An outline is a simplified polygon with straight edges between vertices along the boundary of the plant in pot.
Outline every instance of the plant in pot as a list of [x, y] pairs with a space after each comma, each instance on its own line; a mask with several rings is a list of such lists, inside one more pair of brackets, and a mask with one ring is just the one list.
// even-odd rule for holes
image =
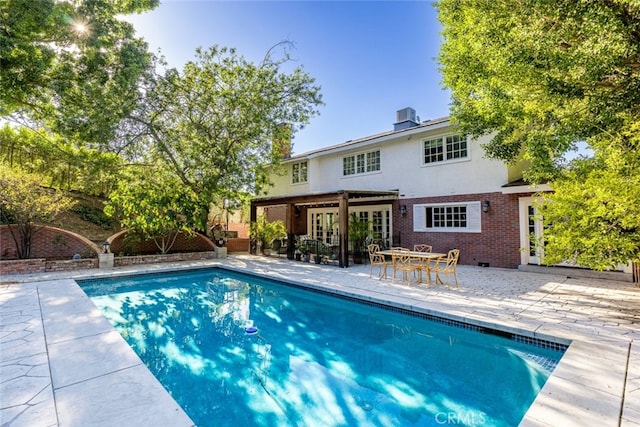
[[299, 252], [301, 254], [301, 258], [306, 262], [310, 262], [311, 246], [313, 242], [308, 236], [302, 236], [297, 243], [296, 252]]
[[366, 241], [370, 234], [370, 229], [369, 222], [361, 220], [355, 213], [351, 213], [349, 221], [349, 240], [352, 246], [352, 252], [354, 264], [362, 264], [365, 254]]
[[277, 220], [269, 222], [264, 215], [260, 215], [255, 222], [251, 223], [249, 233], [252, 239], [256, 240], [259, 247], [258, 252], [264, 254], [268, 254], [270, 251], [272, 243], [275, 239], [282, 239], [286, 237], [287, 233], [286, 227], [283, 221]]

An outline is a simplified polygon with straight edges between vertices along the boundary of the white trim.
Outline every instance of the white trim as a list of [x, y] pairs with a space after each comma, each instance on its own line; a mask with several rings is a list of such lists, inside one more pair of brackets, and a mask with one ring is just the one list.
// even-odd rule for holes
[[[481, 221], [482, 217], [481, 205], [481, 201], [462, 201], [460, 202], [434, 203], [417, 204], [413, 205], [413, 232], [434, 232], [457, 233], [482, 233]], [[467, 227], [446, 227], [430, 228], [426, 227], [426, 208], [433, 207], [440, 207], [443, 206], [451, 207], [456, 206], [465, 206], [467, 209]]]
[[[532, 264], [537, 265], [542, 265], [543, 254], [539, 251], [534, 255], [530, 254], [529, 220], [528, 208], [533, 205], [540, 199], [536, 197], [521, 197], [519, 200], [520, 247], [521, 261], [522, 265]], [[534, 225], [534, 231], [537, 238], [543, 238], [543, 225], [539, 220]]]
[[[420, 140], [420, 155], [421, 167], [434, 167], [442, 165], [470, 161], [472, 160], [471, 155], [471, 147], [469, 135], [466, 136], [456, 132], [449, 132], [425, 137]], [[451, 159], [447, 159], [446, 142], [446, 137], [457, 136], [464, 137], [466, 144], [466, 156]], [[429, 162], [430, 163], [425, 162], [424, 144], [428, 141], [436, 140], [441, 138], [443, 146], [443, 160], [439, 161]]]
[[538, 185], [527, 185], [507, 187], [502, 187], [502, 194], [509, 194], [526, 193], [549, 192], [553, 191], [551, 187], [547, 184], [540, 184]]

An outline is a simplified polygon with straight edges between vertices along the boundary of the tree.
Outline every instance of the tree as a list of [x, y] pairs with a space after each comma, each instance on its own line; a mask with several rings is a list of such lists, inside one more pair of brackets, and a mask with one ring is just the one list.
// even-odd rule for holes
[[0, 129], [0, 164], [4, 167], [15, 168], [30, 173], [38, 174], [42, 180], [41, 184], [61, 189], [81, 191], [87, 194], [102, 196], [107, 195], [116, 179], [122, 164], [122, 158], [116, 154], [95, 149], [72, 143], [54, 134], [41, 130], [34, 130], [24, 127], [15, 128], [6, 125]]
[[38, 175], [30, 174], [3, 167], [0, 171], [0, 215], [2, 222], [9, 225], [9, 229], [20, 259], [26, 259], [30, 257], [31, 246], [33, 237], [42, 228], [38, 223], [51, 221], [61, 212], [71, 208], [73, 202], [64, 193], [49, 188], [45, 188], [40, 185], [41, 179]]
[[623, 113], [636, 118], [640, 109], [640, 9], [634, 0], [601, 1], [597, 0], [574, 0], [474, 1], [442, 0], [437, 3], [442, 24], [444, 40], [439, 59], [442, 66], [444, 84], [453, 91], [452, 116], [466, 133], [475, 135], [496, 134], [486, 148], [487, 155], [510, 162], [523, 154], [532, 162], [530, 177], [537, 181], [554, 177], [563, 155], [577, 142], [611, 130], [616, 131], [625, 121]]
[[135, 107], [135, 93], [140, 75], [148, 68], [151, 58], [144, 40], [135, 37], [133, 25], [119, 19], [119, 15], [141, 12], [156, 7], [159, 0], [120, 0], [112, 1], [90, 0], [67, 1], [45, 0], [3, 0], [0, 5], [0, 117], [9, 117], [22, 123], [44, 125], [70, 139], [99, 145], [111, 138], [118, 122]]
[[[437, 2], [444, 40], [439, 59], [442, 68], [444, 85], [452, 90], [452, 117], [463, 133], [474, 135], [492, 135], [491, 141], [484, 146], [487, 156], [509, 162], [523, 158], [531, 163], [524, 176], [533, 183], [550, 182], [556, 193], [547, 196], [545, 263], [579, 259], [583, 265], [601, 268], [640, 258], [640, 247], [634, 225], [629, 223], [627, 213], [635, 212], [640, 202], [638, 191], [611, 191], [610, 182], [625, 183], [634, 182], [640, 171], [632, 151], [639, 149], [633, 137], [640, 118], [640, 8], [636, 0], [525, 0], [516, 2], [504, 0], [442, 0]], [[564, 160], [564, 155], [584, 140], [594, 152], [594, 160], [578, 159], [571, 165]], [[607, 219], [613, 227], [601, 226], [603, 206], [585, 196], [596, 195], [601, 204], [609, 196]], [[598, 251], [592, 246], [595, 241], [594, 226], [606, 248], [614, 243], [623, 249]], [[585, 223], [577, 221], [574, 210], [579, 212]], [[611, 209], [614, 195], [618, 195], [615, 200], [615, 209]]]
[[197, 228], [201, 230], [205, 229], [208, 204], [200, 200], [198, 195], [161, 167], [152, 166], [133, 167], [127, 171], [127, 176], [120, 180], [115, 190], [111, 192], [105, 212], [108, 216], [117, 218], [121, 221], [121, 225], [146, 240], [153, 240], [161, 254], [165, 254], [169, 252], [178, 236], [181, 232], [191, 236]]
[[235, 50], [214, 46], [207, 50], [197, 49], [195, 61], [186, 64], [182, 73], [172, 69], [148, 82], [138, 110], [124, 126], [140, 135], [145, 135], [143, 147], [162, 160], [183, 183], [196, 193], [211, 200], [226, 198], [235, 200], [248, 193], [257, 194], [268, 185], [268, 168], [282, 161], [281, 143], [289, 144], [289, 138], [317, 113], [316, 108], [321, 102], [319, 88], [313, 85], [315, 80], [298, 68], [287, 74], [280, 69], [289, 59], [274, 60], [270, 51], [261, 63], [256, 65], [237, 55]]
[[639, 260], [640, 230], [640, 121], [634, 127], [614, 139], [604, 140], [593, 158], [586, 158], [575, 161], [554, 184], [555, 193], [547, 195], [539, 209], [545, 226], [545, 240], [540, 243], [545, 253], [544, 262], [552, 265], [566, 260], [598, 269], [604, 269], [628, 262]]

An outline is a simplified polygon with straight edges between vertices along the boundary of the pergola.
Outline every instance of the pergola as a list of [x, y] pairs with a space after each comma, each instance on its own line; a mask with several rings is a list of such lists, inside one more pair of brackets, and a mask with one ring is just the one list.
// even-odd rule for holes
[[349, 206], [359, 206], [384, 202], [392, 203], [398, 199], [399, 191], [395, 190], [380, 191], [376, 190], [348, 190], [344, 189], [331, 192], [314, 193], [256, 198], [251, 201], [250, 221], [254, 223], [257, 219], [257, 208], [278, 205], [286, 205], [286, 211], [288, 240], [287, 257], [292, 259], [295, 249], [293, 243], [295, 236], [293, 232], [296, 209], [303, 206], [309, 207], [338, 206], [339, 228], [339, 267], [348, 267], [348, 240]]

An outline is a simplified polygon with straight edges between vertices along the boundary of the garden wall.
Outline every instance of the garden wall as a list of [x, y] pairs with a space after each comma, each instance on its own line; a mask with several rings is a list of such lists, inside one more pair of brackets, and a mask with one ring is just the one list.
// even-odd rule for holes
[[170, 262], [187, 261], [210, 259], [214, 259], [217, 257], [215, 251], [204, 251], [202, 252], [180, 253], [160, 255], [161, 254], [151, 255], [125, 256], [114, 258], [114, 267], [156, 263]]
[[[159, 250], [155, 243], [151, 240], [145, 240], [137, 241], [134, 239], [127, 239], [128, 232], [125, 230], [114, 235], [109, 238], [110, 246], [110, 251], [117, 256], [115, 257], [137, 255], [150, 255], [157, 254]], [[198, 233], [190, 237], [181, 232], [177, 237], [169, 252], [170, 253], [203, 252], [215, 250], [215, 245], [208, 237]]]
[[[74, 255], [79, 254], [81, 258], [97, 258], [97, 254], [101, 249], [97, 245], [86, 238], [70, 231], [50, 226], [37, 226], [37, 229], [32, 238], [30, 257], [31, 259], [44, 258], [51, 260], [73, 259]], [[12, 227], [14, 233], [18, 233], [15, 225], [0, 225], [0, 260], [18, 260], [18, 251], [10, 232], [9, 227]]]
[[13, 260], [6, 260], [0, 261], [0, 275], [39, 273], [57, 271], [70, 271], [74, 270], [98, 268], [98, 258], [91, 258], [75, 260], [56, 260], [48, 261], [44, 258], [35, 258], [37, 259]]

